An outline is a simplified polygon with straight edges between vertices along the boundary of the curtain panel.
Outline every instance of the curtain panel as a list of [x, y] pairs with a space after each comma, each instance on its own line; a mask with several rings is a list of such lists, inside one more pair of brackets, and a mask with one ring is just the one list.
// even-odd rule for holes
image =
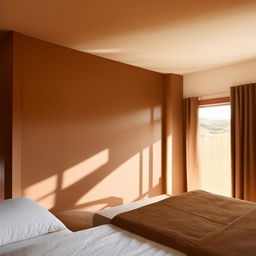
[[256, 201], [256, 83], [243, 85], [240, 86], [231, 87], [231, 159], [232, 181], [232, 189], [233, 197], [246, 200]]

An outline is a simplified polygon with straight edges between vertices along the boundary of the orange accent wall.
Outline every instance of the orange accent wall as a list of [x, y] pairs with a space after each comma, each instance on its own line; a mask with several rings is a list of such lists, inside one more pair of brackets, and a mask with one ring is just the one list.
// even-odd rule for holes
[[[20, 178], [20, 195], [28, 196], [37, 201], [42, 205], [54, 212], [75, 209], [97, 210], [129, 202], [146, 197], [154, 196], [162, 193], [161, 153], [161, 134], [163, 86], [164, 75], [66, 48], [18, 34], [14, 33], [14, 83], [16, 102], [15, 113], [17, 122], [15, 164], [14, 169]], [[19, 191], [15, 191], [15, 195], [19, 195]]]
[[165, 181], [164, 186], [164, 190], [169, 194], [174, 194], [174, 195], [186, 192], [186, 179], [185, 160], [184, 162], [185, 154], [185, 148], [183, 134], [183, 76], [174, 74], [165, 75], [164, 90], [164, 109], [163, 138], [165, 153], [163, 156], [164, 178]]

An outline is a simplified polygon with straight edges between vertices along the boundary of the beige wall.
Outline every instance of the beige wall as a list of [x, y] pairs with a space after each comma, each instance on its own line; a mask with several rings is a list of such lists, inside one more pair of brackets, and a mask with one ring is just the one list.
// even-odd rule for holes
[[36, 200], [45, 207], [55, 212], [71, 209], [79, 209], [96, 210], [129, 202], [145, 197], [162, 194], [161, 166], [161, 124], [163, 75], [51, 44], [24, 36], [15, 33], [15, 89], [20, 98], [17, 102], [16, 111], [19, 131], [16, 131], [17, 141], [17, 149], [15, 155], [17, 161], [15, 169], [21, 176], [21, 194]]
[[203, 96], [222, 95], [228, 95], [230, 86], [233, 86], [252, 82], [256, 82], [256, 59], [249, 61], [216, 69], [184, 75], [184, 97]]

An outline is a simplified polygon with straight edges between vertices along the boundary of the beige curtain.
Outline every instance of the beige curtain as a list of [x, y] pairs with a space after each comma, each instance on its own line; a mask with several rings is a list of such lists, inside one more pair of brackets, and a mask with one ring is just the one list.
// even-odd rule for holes
[[200, 188], [200, 175], [198, 165], [198, 155], [197, 157], [198, 151], [197, 143], [198, 121], [198, 111], [199, 101], [197, 97], [190, 98], [184, 99], [184, 133], [185, 151], [185, 155], [184, 157], [186, 169], [187, 189], [188, 191]]
[[247, 200], [256, 201], [256, 84], [248, 84], [231, 88], [231, 153], [232, 175], [232, 190], [234, 197]]

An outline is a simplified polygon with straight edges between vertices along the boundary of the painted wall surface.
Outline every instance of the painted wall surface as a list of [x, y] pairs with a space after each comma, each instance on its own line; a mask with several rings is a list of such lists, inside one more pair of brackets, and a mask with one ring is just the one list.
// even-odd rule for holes
[[183, 126], [183, 77], [179, 75], [171, 74], [165, 75], [164, 100], [164, 112], [165, 116], [163, 126], [163, 133], [164, 137], [163, 142], [165, 145], [166, 150], [165, 155], [165, 159], [163, 156], [163, 161], [165, 184], [165, 189], [168, 194], [174, 194], [174, 195], [186, 192], [186, 179], [185, 168], [184, 153]]
[[20, 160], [21, 164], [21, 195], [28, 196], [54, 212], [75, 209], [97, 210], [129, 202], [146, 197], [154, 196], [162, 193], [161, 167], [161, 124], [163, 75], [51, 44], [24, 36], [15, 33], [15, 64], [16, 70], [15, 75], [19, 77], [20, 94], [21, 120]]
[[229, 94], [230, 87], [232, 86], [244, 84], [252, 82], [256, 82], [256, 59], [249, 61], [216, 69], [184, 75], [184, 97], [203, 96], [221, 95], [225, 95]]

